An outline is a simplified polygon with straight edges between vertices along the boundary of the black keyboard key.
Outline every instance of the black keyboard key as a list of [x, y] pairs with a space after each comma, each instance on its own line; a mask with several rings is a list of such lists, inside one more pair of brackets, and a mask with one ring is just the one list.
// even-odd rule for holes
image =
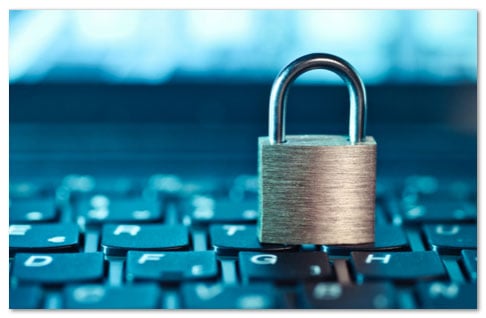
[[53, 199], [49, 197], [49, 199], [16, 200], [10, 201], [9, 216], [9, 221], [12, 225], [12, 223], [27, 223], [46, 222], [50, 222], [54, 221], [58, 219], [58, 212]]
[[20, 252], [46, 252], [44, 253], [56, 252], [77, 251], [79, 243], [79, 233], [75, 224], [12, 224], [9, 228], [9, 250], [11, 255]]
[[141, 283], [136, 285], [115, 286], [93, 285], [70, 286], [64, 289], [65, 307], [68, 309], [149, 309], [160, 308], [161, 304], [161, 293], [159, 287], [155, 284], [145, 283]]
[[393, 287], [390, 283], [368, 283], [361, 285], [341, 285], [338, 283], [330, 283], [320, 282], [318, 283], [309, 283], [304, 285], [304, 308], [323, 309], [387, 309], [396, 308], [396, 293]]
[[82, 281], [91, 281], [103, 278], [104, 267], [103, 264], [103, 253], [77, 253], [55, 254], [33, 254], [17, 253], [14, 259], [13, 275], [18, 281], [51, 284], [68, 283]]
[[41, 308], [42, 304], [43, 296], [42, 289], [37, 286], [22, 286], [14, 288], [10, 288], [9, 293], [9, 309], [37, 309]]
[[186, 284], [182, 286], [182, 296], [184, 308], [195, 309], [262, 309], [281, 308], [277, 302], [277, 291], [271, 284], [259, 283], [250, 285], [238, 286], [219, 284], [206, 284], [201, 283], [197, 284]]
[[256, 223], [257, 219], [259, 215], [257, 206], [257, 200], [252, 200], [234, 201], [227, 199], [219, 199], [217, 200], [208, 196], [196, 196], [191, 199], [189, 206], [186, 209], [186, 214], [183, 220], [184, 224], [198, 224], [221, 223], [233, 224], [236, 223]]
[[126, 269], [128, 281], [143, 280], [155, 280], [163, 282], [177, 282], [187, 280], [194, 280], [215, 278], [218, 273], [218, 269], [216, 261], [216, 254], [211, 251], [189, 251], [173, 252], [149, 252], [129, 251], [127, 254], [127, 267]]
[[276, 252], [286, 250], [296, 249], [296, 246], [275, 244], [262, 244], [258, 241], [257, 234], [257, 229], [256, 225], [245, 225], [240, 224], [236, 225], [212, 225], [210, 228], [211, 243], [214, 249], [219, 255], [236, 256], [239, 251], [247, 251]]
[[445, 225], [441, 224], [439, 225], [428, 225], [424, 226], [424, 231], [429, 245], [433, 250], [441, 253], [454, 254], [459, 254], [462, 249], [473, 249], [477, 247], [477, 229], [476, 225], [462, 224], [455, 224]]
[[352, 251], [367, 251], [408, 250], [409, 248], [408, 241], [404, 232], [401, 227], [382, 224], [375, 226], [375, 244], [346, 245], [326, 246], [322, 247], [324, 251], [332, 255], [348, 255]]
[[477, 281], [477, 251], [475, 250], [463, 250], [461, 254], [462, 254], [462, 261], [470, 279], [474, 281]]
[[291, 282], [303, 280], [321, 280], [331, 278], [332, 272], [328, 259], [327, 254], [323, 252], [302, 252], [270, 253], [248, 252], [239, 252], [239, 264], [241, 276], [244, 281], [261, 281], [266, 280], [284, 282]]
[[110, 198], [104, 195], [95, 195], [86, 200], [81, 201], [78, 206], [78, 224], [82, 225], [87, 224], [116, 223], [138, 223], [156, 221], [160, 220], [162, 217], [162, 212], [156, 201], [145, 200], [141, 198]]
[[389, 279], [399, 281], [428, 280], [443, 277], [446, 273], [444, 267], [440, 258], [436, 252], [427, 251], [423, 252], [351, 252], [353, 266], [356, 272], [356, 278], [359, 283], [370, 280], [384, 280]]
[[472, 222], [476, 220], [477, 214], [477, 209], [475, 205], [462, 201], [432, 201], [416, 204], [404, 204], [400, 212], [401, 213], [399, 222], [416, 224], [417, 223], [443, 223], [466, 222], [464, 221]]
[[129, 250], [137, 250], [154, 251], [180, 249], [188, 248], [189, 242], [189, 237], [188, 230], [185, 226], [179, 225], [157, 225], [153, 224], [139, 225], [123, 225], [125, 224], [113, 225], [103, 225], [101, 245], [106, 255], [115, 256], [125, 256]]
[[433, 282], [431, 283], [422, 283], [417, 286], [417, 291], [421, 308], [430, 309], [477, 309], [477, 284], [461, 284], [445, 282]]

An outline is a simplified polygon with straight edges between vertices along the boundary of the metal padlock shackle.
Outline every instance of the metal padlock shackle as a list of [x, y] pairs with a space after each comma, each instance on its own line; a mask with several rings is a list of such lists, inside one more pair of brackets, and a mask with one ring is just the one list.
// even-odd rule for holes
[[323, 69], [331, 71], [340, 76], [345, 82], [348, 88], [350, 99], [349, 139], [351, 144], [356, 144], [364, 139], [366, 132], [366, 119], [367, 113], [366, 98], [366, 94], [363, 82], [354, 68], [346, 61], [334, 55], [321, 53], [313, 53], [301, 57], [295, 60], [285, 67], [277, 76], [272, 86], [269, 104], [269, 138], [270, 144], [279, 144], [285, 142], [285, 117], [287, 93], [289, 85], [299, 76], [308, 71], [316, 69]]

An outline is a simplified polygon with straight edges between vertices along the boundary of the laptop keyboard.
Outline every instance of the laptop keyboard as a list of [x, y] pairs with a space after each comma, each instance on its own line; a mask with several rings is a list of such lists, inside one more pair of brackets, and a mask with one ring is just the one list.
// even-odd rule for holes
[[121, 308], [142, 309], [147, 308], [188, 309], [341, 308], [477, 308], [477, 197], [475, 180], [459, 180], [429, 176], [413, 176], [399, 179], [377, 180], [376, 243], [356, 246], [277, 245], [259, 243], [256, 235], [258, 184], [256, 177], [243, 175], [229, 180], [214, 179], [186, 180], [180, 175], [155, 175], [145, 178], [100, 178], [84, 175], [68, 175], [58, 182], [44, 182], [14, 181], [10, 186], [9, 232], [10, 292], [10, 308]]

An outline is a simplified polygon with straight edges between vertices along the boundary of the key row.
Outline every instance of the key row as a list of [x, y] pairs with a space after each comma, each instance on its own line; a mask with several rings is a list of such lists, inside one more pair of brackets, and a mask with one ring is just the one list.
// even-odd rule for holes
[[404, 203], [414, 203], [432, 201], [468, 201], [472, 202], [476, 201], [477, 185], [476, 181], [472, 179], [452, 180], [439, 179], [433, 176], [419, 175], [406, 177], [399, 190], [400, 198]]
[[[308, 280], [335, 281], [338, 277], [326, 253], [317, 251], [309, 252], [288, 252], [282, 253], [240, 252], [236, 261], [227, 260], [227, 266], [233, 267], [243, 283], [266, 281], [289, 283]], [[156, 281], [168, 283], [178, 283], [190, 280], [216, 280], [221, 277], [222, 265], [213, 251], [166, 251], [162, 252], [144, 251], [129, 251], [125, 261], [124, 278], [127, 282], [142, 281]], [[11, 278], [16, 283], [40, 283], [50, 285], [56, 285], [77, 282], [103, 281], [107, 277], [109, 264], [116, 261], [106, 261], [102, 252], [89, 253], [35, 254], [17, 253], [13, 259]], [[448, 274], [442, 260], [436, 252], [428, 251], [424, 252], [352, 252], [349, 266], [358, 284], [370, 281], [391, 280], [400, 283], [406, 283], [418, 280], [448, 279]], [[477, 275], [477, 255], [471, 251], [464, 251], [462, 262], [473, 282]], [[228, 279], [223, 275], [222, 280]]]
[[60, 180], [14, 180], [10, 185], [10, 197], [14, 199], [37, 198], [52, 196], [60, 192], [64, 192], [77, 198], [91, 196], [97, 193], [104, 193], [109, 196], [120, 197], [140, 196], [148, 191], [170, 197], [185, 197], [192, 194], [209, 194], [213, 196], [223, 196], [238, 200], [245, 198], [256, 197], [258, 190], [258, 180], [256, 175], [241, 175], [234, 177], [219, 178], [209, 177], [187, 178], [170, 174], [156, 174], [147, 178], [139, 177], [95, 177], [90, 175], [72, 174], [66, 176]]
[[[269, 283], [259, 283], [248, 285], [228, 285], [217, 283], [184, 283], [178, 291], [167, 290], [154, 283], [144, 283], [120, 286], [108, 286], [100, 284], [75, 285], [71, 284], [62, 290], [62, 307], [70, 309], [140, 309], [163, 308], [174, 309], [178, 308], [201, 309], [261, 309], [284, 308], [347, 309], [385, 309], [400, 308], [400, 294], [391, 283], [368, 283], [361, 285], [344, 285], [328, 282], [318, 282], [298, 285], [299, 297], [292, 297], [295, 292], [289, 292]], [[473, 309], [477, 307], [477, 284], [463, 284], [438, 282], [425, 282], [417, 284], [414, 289], [416, 297], [415, 304], [421, 308]], [[10, 289], [10, 309], [18, 308], [27, 309], [41, 308], [45, 299], [43, 289], [36, 285], [32, 285]]]
[[[145, 189], [152, 189], [160, 193], [171, 194], [203, 193], [212, 195], [221, 193], [232, 198], [251, 197], [258, 193], [258, 177], [254, 175], [240, 175], [233, 178], [218, 179], [213, 177], [209, 178], [188, 179], [181, 176], [170, 174], [155, 174], [146, 178], [121, 177], [101, 178], [90, 175], [70, 174], [59, 180], [37, 180], [33, 181], [15, 180], [10, 184], [10, 197], [15, 198], [27, 198], [47, 196], [52, 195], [56, 189], [63, 188], [72, 193], [81, 194], [92, 194], [98, 192], [104, 192], [114, 195], [123, 195], [140, 194]], [[401, 179], [398, 183], [396, 179], [377, 179], [376, 195], [380, 197], [391, 193], [396, 194], [402, 200], [408, 202], [417, 202], [430, 199], [465, 200], [476, 201], [477, 183], [475, 179], [451, 179], [427, 175], [412, 175]]]
[[[175, 249], [188, 250], [193, 248], [198, 243], [191, 239], [191, 228], [183, 225], [131, 224], [105, 224], [101, 230], [101, 247], [107, 256], [125, 256], [129, 250], [171, 250]], [[82, 236], [76, 225], [71, 223], [60, 224], [14, 224], [9, 226], [9, 248], [11, 256], [19, 252], [56, 252], [77, 251], [82, 248]], [[228, 256], [235, 256], [241, 251], [297, 251], [301, 246], [270, 244], [261, 244], [257, 238], [257, 227], [253, 225], [231, 224], [211, 225], [209, 229], [209, 247], [206, 241], [206, 231], [202, 232], [204, 249], [213, 248], [219, 255]], [[442, 254], [457, 255], [464, 249], [477, 249], [477, 229], [475, 225], [443, 225], [427, 225], [422, 228], [429, 248]], [[410, 249], [406, 234], [401, 227], [386, 225], [376, 226], [376, 242], [370, 245], [332, 246], [323, 246], [322, 250], [330, 254], [346, 256], [352, 251], [404, 251]], [[98, 249], [96, 245], [94, 251]]]
[[[145, 219], [160, 219], [160, 213], [151, 210], [151, 201], [161, 198], [165, 201], [177, 198], [189, 204], [189, 210], [199, 210], [193, 217], [187, 213], [189, 220], [198, 220], [198, 214], [203, 219], [211, 219], [213, 214], [218, 217], [218, 212], [208, 212], [208, 204], [202, 209], [191, 205], [196, 201], [201, 202], [206, 198], [217, 202], [210, 203], [216, 208], [230, 211], [235, 210], [236, 206], [225, 207], [225, 202], [249, 202], [250, 207], [243, 210], [241, 220], [252, 219], [257, 206], [258, 188], [258, 177], [253, 175], [241, 175], [234, 178], [222, 179], [211, 178], [192, 180], [187, 180], [175, 175], [159, 174], [142, 181], [131, 178], [97, 178], [87, 175], [67, 175], [56, 187], [50, 186], [51, 191], [47, 191], [48, 186], [30, 182], [15, 182], [10, 185], [10, 197], [13, 203], [11, 214], [11, 222], [30, 222], [54, 220], [57, 216], [54, 198], [68, 199], [82, 205], [79, 215], [86, 214], [93, 208], [89, 205], [92, 201], [112, 203], [111, 211], [127, 205], [134, 211], [147, 211], [151, 213], [139, 213], [138, 221]], [[412, 223], [421, 222], [474, 221], [477, 215], [476, 198], [477, 186], [475, 180], [441, 180], [432, 176], [409, 176], [403, 183], [389, 180], [378, 180], [376, 188], [379, 201], [396, 201], [396, 207], [391, 207], [391, 212], [394, 222]], [[104, 212], [93, 212], [96, 218], [103, 219]], [[25, 199], [33, 200], [30, 205]], [[135, 203], [126, 202], [134, 199]], [[197, 198], [203, 197], [202, 201]]]
[[[118, 198], [112, 197], [102, 194], [92, 196], [66, 204], [55, 203], [54, 199], [11, 200], [9, 214], [10, 223], [30, 223], [53, 222], [58, 221], [69, 212], [72, 221], [76, 220], [79, 224], [97, 224], [119, 222], [127, 223], [154, 222], [165, 222], [168, 217], [168, 202], [142, 197]], [[237, 200], [226, 198], [220, 198], [216, 199], [211, 196], [195, 195], [177, 202], [173, 202], [176, 212], [174, 222], [188, 225], [192, 224], [203, 225], [218, 223], [237, 223], [248, 224], [255, 223], [259, 216], [257, 198]], [[426, 223], [475, 223], [477, 218], [477, 209], [475, 204], [463, 202], [433, 201], [428, 203], [405, 205], [399, 204], [395, 201], [386, 201], [378, 200], [377, 207], [384, 216], [387, 223], [412, 225]]]
[[[98, 194], [83, 200], [76, 201], [66, 205], [56, 204], [53, 199], [16, 200], [10, 201], [9, 217], [10, 223], [30, 223], [55, 222], [60, 220], [63, 214], [67, 214], [67, 209], [72, 214], [71, 218], [84, 225], [120, 222], [131, 223], [164, 222], [167, 217], [167, 204], [154, 199], [149, 199], [141, 197], [123, 198], [111, 198], [105, 195]], [[256, 199], [232, 200], [225, 198], [216, 200], [208, 196], [196, 195], [183, 202], [179, 202], [176, 206], [177, 211], [176, 222], [188, 225], [193, 224], [226, 223], [256, 223], [258, 216]]]
[[[115, 222], [164, 222], [167, 217], [168, 202], [140, 197], [120, 198], [109, 197], [101, 194], [93, 196], [67, 204], [57, 204], [51, 199], [11, 200], [9, 211], [10, 223], [24, 223], [57, 222], [69, 209], [72, 219], [84, 224], [97, 224]], [[210, 196], [196, 195], [177, 202], [175, 206], [177, 210], [176, 222], [185, 224], [234, 223], [255, 223], [259, 215], [257, 198], [237, 200], [226, 198], [215, 198]], [[399, 204], [394, 201], [377, 200], [377, 208], [382, 210], [386, 218], [390, 219], [390, 223], [397, 225], [406, 224], [437, 223], [475, 223], [477, 216], [477, 209], [475, 204], [464, 202], [437, 201], [420, 204]]]

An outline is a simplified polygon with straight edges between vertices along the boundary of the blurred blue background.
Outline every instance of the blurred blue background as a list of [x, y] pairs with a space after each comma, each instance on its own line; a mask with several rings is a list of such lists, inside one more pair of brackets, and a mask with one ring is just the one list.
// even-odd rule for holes
[[[193, 171], [216, 173], [256, 172], [257, 138], [268, 133], [268, 99], [272, 83], [279, 70], [299, 56], [313, 52], [333, 53], [349, 61], [364, 78], [368, 102], [367, 132], [379, 142], [378, 173], [459, 173], [476, 174], [477, 142], [477, 61], [478, 12], [474, 10], [215, 10], [23, 10], [10, 12], [9, 65], [10, 77], [9, 94], [10, 170], [17, 174], [33, 175], [38, 174], [60, 175], [75, 171], [85, 173], [125, 173], [139, 171], [143, 176], [162, 171], [169, 173]], [[346, 134], [349, 117], [349, 95], [340, 78], [330, 72], [314, 71], [300, 76], [289, 95], [286, 125], [288, 134]]]
[[[197, 82], [202, 81], [269, 82], [283, 66], [298, 56], [313, 52], [329, 52], [343, 57], [357, 68], [367, 84], [396, 83], [469, 83], [477, 81], [477, 12], [470, 10], [346, 10], [237, 10], [233, 11], [215, 10], [147, 10], [143, 11], [107, 10], [28, 10], [10, 12], [9, 67], [10, 83], [68, 82], [121, 83], [156, 84], [181, 81]], [[319, 80], [338, 81], [338, 76], [311, 72], [298, 79], [304, 82]]]

